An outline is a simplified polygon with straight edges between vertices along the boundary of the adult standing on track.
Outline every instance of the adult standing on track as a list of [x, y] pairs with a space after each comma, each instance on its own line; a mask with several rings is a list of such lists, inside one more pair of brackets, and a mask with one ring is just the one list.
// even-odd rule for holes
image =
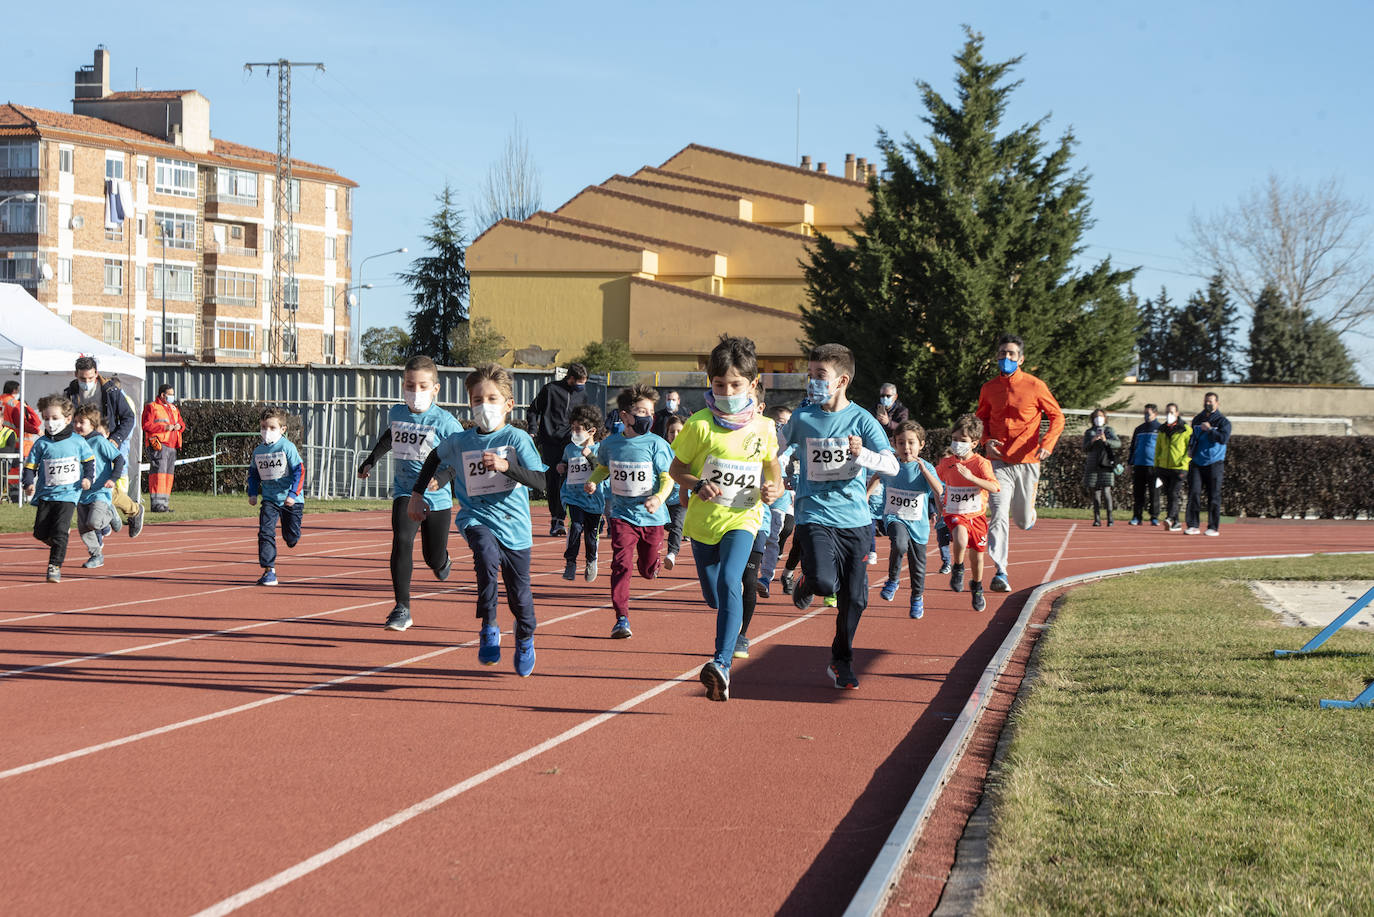
[[1159, 526], [1160, 495], [1154, 466], [1158, 434], [1161, 425], [1157, 417], [1157, 407], [1153, 403], [1144, 405], [1144, 422], [1134, 429], [1129, 449], [1129, 459], [1132, 466], [1133, 490], [1133, 510], [1130, 525], [1137, 526], [1142, 524], [1147, 495], [1151, 526]]
[[[997, 568], [989, 588], [996, 592], [1010, 592], [1007, 574], [1010, 522], [1013, 517], [1021, 530], [1029, 530], [1036, 522], [1035, 501], [1041, 462], [1051, 454], [1064, 428], [1064, 415], [1058, 403], [1043, 381], [1021, 369], [1025, 359], [1023, 340], [1017, 336], [1005, 333], [998, 341], [996, 355], [1000, 375], [981, 386], [976, 414], [984, 423], [984, 443], [1001, 491], [989, 493], [990, 517], [987, 552]], [[1041, 435], [1041, 419], [1048, 419], [1048, 430]]]
[[177, 454], [183, 442], [184, 421], [177, 406], [174, 386], [165, 383], [159, 387], [157, 399], [143, 406], [141, 421], [150, 462], [149, 483], [151, 511], [157, 513], [171, 512], [170, 495], [173, 486]]
[[1214, 391], [1205, 394], [1203, 410], [1196, 415], [1193, 421], [1189, 449], [1192, 462], [1189, 472], [1189, 487], [1185, 534], [1193, 535], [1199, 533], [1202, 492], [1206, 491], [1208, 503], [1208, 536], [1219, 536], [1223, 476], [1225, 459], [1231, 432], [1231, 422], [1219, 410], [1219, 397]]
[[1166, 407], [1165, 421], [1158, 430], [1155, 448], [1155, 472], [1166, 497], [1164, 531], [1182, 531], [1178, 518], [1180, 497], [1189, 466], [1188, 448], [1191, 436], [1190, 428], [1181, 418], [1178, 405], [1170, 402]]
[[562, 461], [564, 449], [571, 442], [570, 417], [572, 409], [586, 402], [587, 369], [581, 363], [573, 363], [568, 366], [564, 380], [547, 383], [536, 396], [528, 410], [530, 429], [545, 466], [545, 491], [551, 518], [550, 536], [565, 536], [565, 510], [560, 493], [562, 478], [556, 468]]
[[133, 409], [125, 398], [123, 391], [116, 382], [99, 375], [95, 358], [83, 355], [75, 361], [75, 378], [64, 392], [76, 410], [87, 404], [96, 404], [101, 408], [103, 420], [109, 433], [109, 438], [119, 449], [128, 464], [130, 457], [130, 440], [134, 433], [137, 420]]
[[874, 411], [874, 415], [890, 439], [894, 437], [901, 424], [909, 420], [909, 409], [898, 400], [896, 386], [892, 383], [882, 383], [879, 392], [879, 402]]

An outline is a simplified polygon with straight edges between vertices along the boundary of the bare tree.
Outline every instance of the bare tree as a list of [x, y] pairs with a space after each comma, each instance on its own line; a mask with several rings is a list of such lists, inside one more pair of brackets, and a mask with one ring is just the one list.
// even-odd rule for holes
[[541, 183], [538, 171], [529, 150], [529, 146], [517, 120], [507, 138], [501, 158], [492, 163], [481, 189], [475, 208], [480, 233], [502, 219], [524, 220], [541, 208]]
[[1231, 292], [1253, 309], [1266, 285], [1277, 289], [1287, 307], [1317, 317], [1338, 333], [1363, 332], [1374, 317], [1374, 270], [1370, 263], [1371, 235], [1368, 206], [1345, 195], [1340, 182], [1332, 177], [1310, 187], [1296, 181], [1286, 182], [1271, 172], [1266, 183], [1249, 191], [1234, 208], [1224, 209], [1205, 219], [1194, 213], [1190, 221], [1192, 250], [1206, 272], [1220, 273]]

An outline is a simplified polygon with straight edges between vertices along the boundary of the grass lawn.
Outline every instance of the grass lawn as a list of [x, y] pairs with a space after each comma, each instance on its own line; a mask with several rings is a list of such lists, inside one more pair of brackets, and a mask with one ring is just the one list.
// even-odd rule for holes
[[1320, 710], [1320, 698], [1353, 699], [1374, 676], [1374, 634], [1341, 631], [1309, 657], [1274, 659], [1273, 649], [1301, 647], [1316, 631], [1283, 627], [1253, 598], [1244, 581], [1252, 579], [1374, 579], [1374, 555], [1217, 564], [1130, 575], [1075, 590], [1065, 598], [1039, 646], [1038, 679], [1012, 718], [1013, 739], [989, 786], [997, 793], [989, 872], [978, 912], [987, 914], [1374, 914], [1374, 710]]
[[[258, 508], [249, 506], [245, 494], [215, 495], [204, 492], [181, 492], [173, 491], [171, 502], [174, 512], [167, 514], [146, 512], [147, 499], [145, 494], [145, 525], [154, 525], [165, 522], [185, 521], [212, 518], [257, 517]], [[390, 500], [317, 500], [307, 499], [305, 505], [306, 513], [390, 509]], [[0, 504], [0, 533], [32, 531], [35, 510], [27, 502], [22, 508], [14, 503]]]

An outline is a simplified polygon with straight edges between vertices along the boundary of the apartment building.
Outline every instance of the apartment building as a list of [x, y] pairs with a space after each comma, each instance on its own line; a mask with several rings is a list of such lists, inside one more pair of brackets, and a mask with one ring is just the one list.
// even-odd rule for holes
[[9, 103], [0, 107], [0, 202], [0, 271], [0, 281], [21, 283], [43, 303], [84, 332], [143, 357], [218, 362], [344, 362], [348, 356], [349, 316], [345, 303], [350, 275], [354, 182], [324, 166], [293, 159], [290, 204], [294, 226], [286, 241], [295, 279], [282, 294], [296, 333], [271, 334], [290, 327], [272, 312], [275, 154], [212, 137], [209, 101], [197, 91], [109, 91], [109, 51], [98, 48], [92, 65], [77, 70], [72, 114]]

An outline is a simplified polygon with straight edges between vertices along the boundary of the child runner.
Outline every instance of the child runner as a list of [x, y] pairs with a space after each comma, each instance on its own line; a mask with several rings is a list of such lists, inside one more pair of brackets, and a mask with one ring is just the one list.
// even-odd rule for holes
[[[664, 568], [668, 570], [674, 569], [681, 544], [686, 506], [682, 501], [680, 485], [675, 482], [667, 501], [669, 521], [665, 527], [666, 541], [666, 552], [663, 563]], [[664, 440], [671, 445], [685, 426], [684, 418], [674, 415], [669, 418], [664, 426]]]
[[[759, 571], [758, 593], [761, 598], [768, 598], [779, 560], [787, 546], [795, 525], [793, 490], [795, 469], [794, 450], [790, 445], [780, 450], [778, 459], [782, 475], [783, 488], [777, 499], [769, 507], [769, 533]], [[784, 584], [784, 594], [790, 594], [790, 587]]]
[[611, 633], [611, 638], [624, 639], [632, 636], [628, 615], [630, 582], [636, 554], [640, 575], [647, 579], [656, 579], [661, 563], [660, 552], [669, 516], [664, 502], [671, 493], [673, 481], [668, 472], [673, 456], [672, 449], [664, 439], [650, 432], [657, 392], [646, 384], [639, 383], [618, 393], [617, 404], [623, 425], [620, 435], [609, 435], [600, 445], [597, 456], [598, 465], [583, 489], [590, 495], [602, 480], [610, 479], [609, 528], [613, 554], [611, 568], [611, 592], [616, 621]]
[[46, 579], [52, 583], [60, 582], [60, 568], [65, 559], [72, 517], [80, 494], [90, 489], [95, 476], [95, 458], [89, 443], [70, 428], [74, 405], [63, 395], [48, 395], [39, 400], [38, 407], [45, 433], [34, 444], [24, 460], [22, 482], [26, 496], [32, 497], [36, 508], [33, 536], [50, 548]]
[[799, 450], [800, 472], [796, 495], [796, 539], [801, 548], [802, 577], [795, 585], [792, 601], [802, 611], [809, 607], [815, 595], [837, 596], [836, 628], [827, 672], [836, 688], [855, 689], [859, 683], [852, 669], [854, 636], [867, 600], [866, 558], [872, 533], [872, 520], [867, 506], [864, 470], [893, 475], [899, 468], [885, 432], [871, 413], [848, 400], [846, 392], [856, 373], [853, 353], [843, 345], [831, 343], [812, 348], [808, 364], [808, 403], [796, 410], [784, 432], [785, 441]]
[[973, 451], [983, 434], [983, 422], [974, 414], [964, 414], [957, 420], [952, 430], [949, 452], [937, 465], [937, 475], [944, 486], [943, 503], [946, 523], [953, 537], [953, 567], [950, 583], [952, 591], [963, 591], [965, 571], [965, 556], [969, 557], [972, 579], [970, 584], [973, 610], [980, 612], [986, 609], [982, 580], [987, 541], [988, 523], [986, 512], [988, 504], [987, 492], [998, 492], [999, 487], [990, 462]]
[[427, 511], [418, 523], [412, 521], [407, 512], [410, 494], [421, 467], [438, 443], [463, 430], [457, 420], [436, 403], [439, 386], [438, 368], [431, 357], [420, 355], [408, 359], [403, 371], [403, 404], [392, 405], [388, 415], [388, 427], [357, 471], [359, 478], [366, 479], [387, 451], [394, 452], [391, 515], [392, 541], [389, 564], [395, 604], [383, 625], [387, 630], [403, 632], [413, 624], [410, 609], [414, 542], [418, 531], [425, 562], [440, 581], [446, 580], [452, 570], [448, 549], [448, 536], [452, 505], [451, 490], [432, 481], [424, 496]]
[[95, 474], [91, 487], [80, 495], [77, 506], [77, 529], [88, 551], [89, 558], [81, 565], [85, 568], [98, 568], [104, 565], [103, 550], [104, 536], [123, 527], [111, 499], [116, 481], [124, 475], [125, 461], [118, 447], [106, 438], [101, 408], [98, 404], [88, 404], [77, 410], [73, 420], [73, 428], [76, 434], [85, 438], [95, 455]]
[[925, 440], [925, 429], [917, 422], [909, 420], [899, 423], [892, 439], [900, 467], [896, 476], [882, 477], [883, 521], [890, 545], [888, 578], [880, 593], [882, 600], [892, 601], [898, 589], [903, 558], [907, 558], [911, 584], [910, 617], [920, 619], [923, 615], [923, 596], [926, 562], [926, 549], [930, 534], [929, 505], [939, 499], [943, 489], [934, 467], [918, 457]]
[[742, 630], [744, 588], [753, 589], [753, 583], [744, 583], [746, 567], [766, 512], [764, 504], [775, 499], [781, 487], [774, 424], [756, 410], [759, 372], [754, 342], [747, 338], [723, 336], [706, 361], [710, 388], [705, 394], [707, 408], [692, 415], [674, 444], [672, 475], [690, 497], [683, 530], [690, 540], [705, 602], [717, 612], [714, 653], [699, 673], [709, 699], [724, 702], [729, 698], [731, 664]]
[[605, 507], [604, 488], [598, 488], [594, 494], [588, 494], [582, 489], [594, 470], [598, 446], [597, 439], [602, 420], [600, 411], [594, 405], [582, 404], [573, 408], [570, 414], [571, 442], [565, 448], [558, 470], [563, 480], [560, 491], [563, 503], [569, 515], [563, 578], [569, 581], [575, 580], [580, 544], [585, 542], [584, 581], [595, 582], [598, 572], [598, 544]]
[[456, 524], [472, 549], [478, 590], [475, 616], [481, 620], [478, 660], [486, 666], [500, 662], [500, 629], [497, 624], [498, 578], [504, 582], [507, 602], [515, 618], [514, 671], [521, 677], [530, 676], [535, 664], [534, 636], [536, 621], [530, 582], [530, 550], [533, 542], [528, 489], [545, 487], [545, 466], [530, 434], [507, 423], [515, 404], [511, 371], [494, 363], [477, 367], [464, 380], [476, 426], [445, 439], [427, 458], [412, 489], [407, 515], [416, 523], [424, 516], [426, 488], [441, 464], [459, 470], [453, 486], [458, 508]]
[[261, 493], [262, 503], [259, 515], [259, 564], [264, 570], [256, 584], [263, 586], [276, 586], [278, 582], [275, 572], [277, 523], [280, 518], [283, 539], [288, 548], [293, 548], [299, 541], [303, 516], [305, 467], [297, 449], [285, 436], [284, 427], [288, 415], [282, 408], [268, 407], [260, 415], [261, 442], [254, 449], [248, 472], [247, 492], [250, 507], [256, 504]]

